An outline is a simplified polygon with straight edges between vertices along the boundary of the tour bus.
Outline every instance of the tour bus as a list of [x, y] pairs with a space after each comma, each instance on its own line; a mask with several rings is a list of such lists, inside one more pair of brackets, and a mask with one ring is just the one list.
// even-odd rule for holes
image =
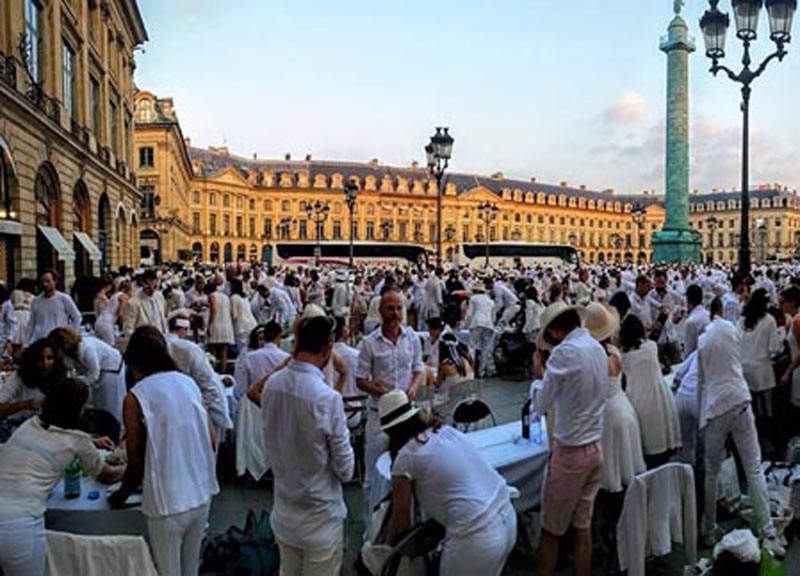
[[[316, 260], [316, 252], [319, 247], [319, 263], [331, 267], [347, 267], [349, 264], [350, 242], [321, 241], [319, 245], [315, 242], [285, 242], [276, 244], [273, 260], [273, 264], [296, 266], [314, 264]], [[425, 247], [414, 244], [366, 241], [354, 241], [353, 246], [354, 264], [367, 264], [375, 266], [406, 266], [426, 262], [431, 255]]]
[[487, 243], [461, 243], [453, 263], [460, 265], [469, 265], [474, 268], [481, 268], [486, 265], [487, 257], [490, 266], [494, 268], [515, 268], [519, 266], [532, 267], [538, 266], [565, 269], [570, 269], [580, 264], [577, 250], [573, 246], [558, 244], [547, 244], [516, 242], [491, 242]]

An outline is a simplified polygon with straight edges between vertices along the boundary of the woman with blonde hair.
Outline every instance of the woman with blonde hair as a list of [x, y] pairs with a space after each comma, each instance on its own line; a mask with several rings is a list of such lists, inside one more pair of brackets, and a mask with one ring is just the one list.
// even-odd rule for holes
[[72, 328], [56, 328], [48, 336], [58, 357], [62, 358], [68, 370], [76, 370], [80, 376], [86, 380], [91, 392], [91, 400], [94, 407], [112, 415], [118, 423], [122, 424], [122, 414], [123, 402], [126, 392], [124, 376], [124, 363], [119, 351], [98, 338], [93, 336], [82, 336]]

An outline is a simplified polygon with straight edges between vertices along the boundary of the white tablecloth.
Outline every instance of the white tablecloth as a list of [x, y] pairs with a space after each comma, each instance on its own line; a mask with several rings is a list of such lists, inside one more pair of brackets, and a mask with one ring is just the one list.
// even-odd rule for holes
[[62, 532], [46, 531], [47, 549], [46, 576], [102, 576], [117, 575], [158, 576], [157, 572], [148, 547], [144, 539], [136, 536], [78, 536]]
[[[506, 480], [508, 484], [517, 488], [521, 496], [513, 502], [516, 510], [520, 512], [533, 509], [540, 503], [541, 491], [549, 452], [545, 426], [541, 432], [541, 441], [537, 442], [536, 433], [532, 433], [533, 440], [521, 440], [521, 423], [517, 421], [506, 424], [469, 433], [466, 436], [471, 440], [486, 459]], [[376, 501], [371, 503], [373, 506], [391, 491], [391, 467], [390, 456], [388, 451], [380, 456], [376, 465], [377, 472], [375, 481], [378, 485], [372, 492]]]

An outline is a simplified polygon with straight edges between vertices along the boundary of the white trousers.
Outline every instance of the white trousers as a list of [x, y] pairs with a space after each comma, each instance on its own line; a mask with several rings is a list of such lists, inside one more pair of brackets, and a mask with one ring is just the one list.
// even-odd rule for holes
[[479, 378], [487, 376], [495, 372], [494, 357], [494, 352], [496, 340], [496, 334], [493, 328], [472, 328], [470, 332], [470, 337], [472, 348], [478, 352], [478, 359], [479, 363], [475, 371], [475, 375]]
[[149, 539], [152, 555], [160, 576], [197, 576], [199, 569], [200, 552], [210, 510], [210, 501], [208, 503], [181, 513], [167, 516], [147, 519]]
[[344, 525], [342, 524], [335, 540], [329, 547], [308, 550], [294, 547], [277, 540], [280, 554], [280, 576], [339, 576], [343, 559]]
[[44, 516], [38, 518], [28, 517], [0, 522], [0, 567], [5, 576], [43, 576], [45, 571], [46, 546]]
[[372, 511], [371, 507], [383, 498], [384, 494], [373, 494], [373, 490], [382, 483], [374, 481], [376, 473], [375, 466], [380, 456], [389, 449], [389, 440], [387, 435], [381, 430], [378, 412], [371, 408], [367, 408], [367, 421], [365, 429], [365, 465], [363, 485], [363, 514], [365, 527], [371, 526]]
[[761, 465], [761, 456], [751, 404], [747, 403], [736, 407], [709, 421], [705, 428], [705, 456], [706, 468], [705, 491], [705, 506], [703, 524], [703, 533], [707, 534], [712, 532], [716, 524], [717, 482], [722, 462], [726, 456], [725, 443], [728, 435], [731, 434], [740, 456], [742, 465], [747, 479], [748, 491], [754, 510], [757, 530], [763, 535], [774, 535], [775, 529], [770, 517], [766, 482]]
[[471, 574], [485, 576], [500, 576], [506, 561], [516, 542], [517, 532], [517, 522], [515, 510], [508, 501], [495, 514], [494, 518], [487, 521], [484, 527], [466, 536], [446, 536], [443, 546], [440, 569], [440, 576], [462, 576]]
[[698, 416], [699, 407], [697, 399], [680, 394], [676, 395], [676, 404], [678, 412], [681, 431], [682, 443], [682, 447], [680, 453], [680, 461], [692, 466], [696, 466], [697, 454], [697, 442], [699, 421]]

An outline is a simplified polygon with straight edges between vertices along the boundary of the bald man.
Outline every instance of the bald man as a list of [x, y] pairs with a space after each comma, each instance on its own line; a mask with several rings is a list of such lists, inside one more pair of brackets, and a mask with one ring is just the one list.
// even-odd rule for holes
[[403, 324], [405, 302], [403, 294], [399, 290], [391, 289], [383, 294], [380, 301], [379, 310], [381, 318], [381, 328], [373, 331], [363, 340], [360, 348], [356, 376], [358, 388], [368, 394], [365, 455], [364, 496], [369, 505], [364, 507], [366, 522], [370, 517], [373, 497], [379, 499], [384, 495], [371, 495], [372, 478], [376, 461], [389, 447], [388, 438], [382, 431], [378, 414], [378, 399], [384, 394], [397, 388], [406, 392], [410, 400], [415, 400], [417, 390], [424, 379], [425, 373], [420, 339], [414, 330]]

